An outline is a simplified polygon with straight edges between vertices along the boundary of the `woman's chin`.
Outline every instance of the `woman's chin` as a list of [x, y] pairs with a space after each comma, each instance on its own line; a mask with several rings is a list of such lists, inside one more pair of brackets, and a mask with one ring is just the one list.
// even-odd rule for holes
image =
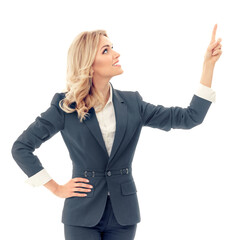
[[123, 70], [118, 74], [116, 75], [121, 75], [124, 71]]
[[114, 76], [122, 74], [124, 71], [122, 69], [120, 70], [114, 74]]

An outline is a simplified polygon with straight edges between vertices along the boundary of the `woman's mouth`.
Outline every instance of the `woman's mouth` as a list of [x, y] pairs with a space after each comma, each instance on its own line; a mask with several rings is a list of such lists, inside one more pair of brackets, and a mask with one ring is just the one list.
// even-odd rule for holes
[[121, 67], [121, 65], [116, 63], [120, 62], [118, 61], [114, 64], [112, 65], [116, 67]]

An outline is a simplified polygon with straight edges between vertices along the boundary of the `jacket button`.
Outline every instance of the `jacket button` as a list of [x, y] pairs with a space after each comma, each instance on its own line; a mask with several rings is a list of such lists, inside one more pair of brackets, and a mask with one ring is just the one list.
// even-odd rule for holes
[[108, 171], [107, 174], [109, 176], [111, 176], [111, 171]]

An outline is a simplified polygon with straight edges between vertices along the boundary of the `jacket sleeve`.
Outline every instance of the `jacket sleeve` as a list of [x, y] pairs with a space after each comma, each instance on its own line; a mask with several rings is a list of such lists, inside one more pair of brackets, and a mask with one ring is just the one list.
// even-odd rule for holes
[[42, 143], [48, 140], [56, 134], [60, 130], [64, 129], [64, 125], [65, 113], [59, 106], [59, 102], [63, 97], [63, 93], [55, 93], [55, 94], [48, 109], [40, 114], [40, 116], [36, 117], [35, 121], [29, 125], [27, 129], [23, 131], [13, 144], [11, 151], [13, 158], [22, 170], [29, 178], [26, 182], [33, 186], [39, 186], [44, 184], [52, 178], [50, 176], [43, 167], [37, 155], [32, 154], [35, 150], [35, 149], [40, 147]]
[[143, 126], [148, 126], [153, 128], [157, 128], [166, 131], [173, 129], [190, 129], [202, 123], [205, 117], [212, 102], [205, 97], [199, 97], [202, 92], [198, 91], [198, 97], [195, 93], [193, 96], [189, 106], [187, 108], [175, 107], [165, 107], [161, 105], [154, 105], [150, 103], [144, 101], [141, 95], [136, 90], [136, 94], [139, 107], [139, 111], [142, 121]]

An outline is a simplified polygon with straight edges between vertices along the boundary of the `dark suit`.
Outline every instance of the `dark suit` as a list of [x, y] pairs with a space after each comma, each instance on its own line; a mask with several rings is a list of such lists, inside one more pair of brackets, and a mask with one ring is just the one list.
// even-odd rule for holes
[[[94, 185], [92, 190], [87, 197], [71, 197], [65, 199], [62, 215], [62, 222], [66, 224], [73, 225], [86, 226], [90, 227], [96, 225], [101, 219], [104, 209], [107, 197], [107, 192], [109, 191], [115, 217], [120, 225], [129, 225], [137, 223], [141, 221], [137, 193], [137, 189], [133, 178], [131, 166], [135, 151], [138, 142], [142, 127], [147, 126], [160, 129], [166, 131], [173, 129], [190, 129], [202, 123], [207, 112], [212, 102], [195, 95], [193, 95], [190, 105], [186, 108], [176, 107], [166, 107], [145, 102], [137, 91], [121, 91], [113, 88], [113, 102], [115, 111], [116, 123], [116, 131], [113, 145], [110, 157], [108, 155], [96, 116], [94, 108], [89, 109], [90, 117], [81, 123], [77, 117], [77, 113], [75, 112], [68, 114], [62, 111], [58, 104], [59, 100], [65, 97], [65, 93], [56, 93], [51, 102], [51, 106], [36, 119], [17, 139], [14, 143], [12, 149], [12, 154], [17, 163], [29, 178], [44, 168], [43, 167], [37, 156], [33, 154], [34, 150], [39, 147], [44, 142], [60, 131], [64, 141], [69, 151], [70, 156], [73, 165], [72, 178], [79, 177], [85, 177], [90, 180], [89, 184]], [[70, 106], [74, 107], [75, 102]]]

